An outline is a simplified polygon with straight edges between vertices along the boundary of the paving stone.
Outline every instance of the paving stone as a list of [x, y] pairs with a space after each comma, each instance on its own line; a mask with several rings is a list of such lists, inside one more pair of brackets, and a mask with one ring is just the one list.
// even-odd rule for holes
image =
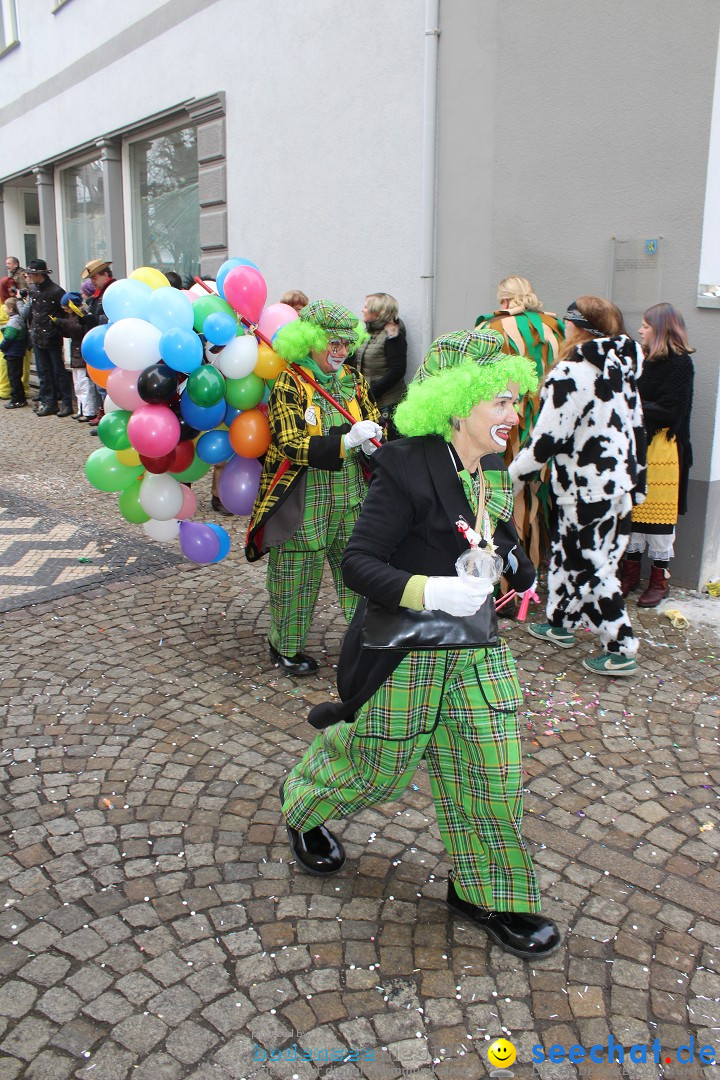
[[0, 1044], [0, 1049], [8, 1054], [28, 1062], [32, 1061], [47, 1044], [55, 1030], [55, 1026], [46, 1020], [33, 1017], [24, 1017], [10, 1032]]
[[113, 1039], [137, 1055], [144, 1056], [158, 1044], [167, 1035], [168, 1029], [167, 1025], [154, 1016], [136, 1014], [126, 1018], [113, 1028]]
[[169, 1053], [180, 1062], [186, 1065], [195, 1064], [205, 1057], [212, 1048], [217, 1045], [220, 1040], [218, 1035], [207, 1027], [190, 1020], [186, 1020], [178, 1025], [171, 1033], [166, 1040], [166, 1047]]

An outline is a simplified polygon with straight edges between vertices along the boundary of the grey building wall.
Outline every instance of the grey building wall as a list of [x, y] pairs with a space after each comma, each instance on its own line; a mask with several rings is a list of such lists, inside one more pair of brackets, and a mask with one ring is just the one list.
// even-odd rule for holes
[[696, 308], [708, 150], [720, 15], [717, 0], [697, 0], [680, 8], [671, 0], [605, 0], [598, 5], [516, 0], [506, 3], [457, 0], [442, 5], [440, 50], [436, 331], [472, 325], [477, 314], [494, 308], [497, 281], [511, 272], [529, 277], [548, 310], [562, 310], [578, 293], [608, 294], [611, 237], [664, 237], [662, 297], [681, 309], [697, 352], [693, 437], [695, 454], [689, 514], [679, 522], [673, 575], [679, 583], [697, 586], [706, 542], [705, 571], [713, 565], [712, 548], [720, 514], [720, 483], [709, 481], [718, 392], [719, 311]]

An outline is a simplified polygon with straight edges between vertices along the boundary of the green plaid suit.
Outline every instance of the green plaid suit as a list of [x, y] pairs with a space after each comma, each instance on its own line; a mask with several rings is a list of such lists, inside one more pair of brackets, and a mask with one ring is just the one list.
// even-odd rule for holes
[[[408, 652], [382, 685], [358, 708], [351, 723], [337, 723], [321, 732], [285, 782], [284, 811], [289, 825], [303, 832], [327, 820], [400, 797], [420, 761], [426, 759], [441, 835], [452, 864], [451, 876], [459, 894], [471, 903], [494, 910], [540, 911], [539, 891], [532, 863], [522, 841], [522, 767], [517, 715], [522, 699], [512, 656], [503, 641], [495, 647]], [[405, 564], [414, 572], [450, 574], [464, 543], [453, 524], [461, 513], [467, 520], [476, 507], [468, 505], [461, 482], [443, 440], [410, 439], [392, 443], [379, 451], [373, 481], [343, 563], [345, 576], [390, 608], [402, 591], [407, 575], [396, 568]], [[512, 512], [507, 477], [497, 460], [486, 462], [486, 506], [495, 527]], [[514, 577], [519, 589], [528, 588], [534, 573], [529, 564]]]

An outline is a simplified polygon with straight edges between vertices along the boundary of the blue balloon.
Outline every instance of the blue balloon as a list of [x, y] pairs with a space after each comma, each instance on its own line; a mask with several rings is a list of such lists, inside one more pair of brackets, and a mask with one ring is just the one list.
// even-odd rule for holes
[[267, 404], [269, 400], [272, 389], [272, 385], [266, 382], [266, 384], [262, 399], [260, 404]]
[[230, 550], [231, 543], [230, 538], [225, 529], [218, 525], [213, 523], [207, 522], [207, 527], [213, 530], [218, 537], [220, 544], [220, 548], [218, 553], [212, 561], [214, 563], [220, 562], [226, 557]]
[[226, 300], [224, 293], [224, 282], [227, 275], [235, 266], [247, 265], [259, 270], [259, 266], [247, 259], [241, 258], [232, 258], [225, 261], [220, 267], [217, 273], [216, 280], [216, 285], [219, 295]]
[[187, 391], [183, 391], [180, 400], [180, 408], [183, 419], [192, 427], [199, 431], [204, 432], [212, 431], [223, 421], [226, 409], [226, 404], [224, 399], [213, 406], [203, 407], [196, 405], [190, 398]]
[[167, 286], [154, 290], [147, 302], [145, 319], [162, 331], [178, 328], [192, 331], [194, 318], [192, 304], [180, 290]]
[[81, 354], [86, 363], [99, 370], [110, 370], [116, 366], [107, 355], [104, 348], [104, 340], [109, 327], [106, 323], [91, 328], [83, 338], [81, 345]]
[[224, 422], [229, 428], [235, 418], [240, 415], [243, 410], [237, 409], [229, 405], [228, 405], [224, 420]]
[[126, 278], [114, 282], [107, 287], [102, 295], [102, 307], [110, 322], [114, 322], [124, 318], [137, 318], [142, 319], [146, 318], [147, 303], [153, 291], [150, 286], [138, 280]]
[[196, 442], [196, 454], [201, 460], [211, 464], [219, 464], [230, 459], [234, 452], [230, 442], [228, 431], [220, 429], [206, 431]]
[[214, 345], [223, 346], [229, 343], [237, 334], [238, 324], [229, 314], [222, 312], [216, 312], [207, 316], [204, 322], [202, 331], [207, 341]]
[[179, 328], [173, 328], [165, 331], [160, 338], [159, 347], [162, 360], [173, 370], [188, 374], [202, 365], [204, 352], [202, 343], [199, 336], [191, 330]]

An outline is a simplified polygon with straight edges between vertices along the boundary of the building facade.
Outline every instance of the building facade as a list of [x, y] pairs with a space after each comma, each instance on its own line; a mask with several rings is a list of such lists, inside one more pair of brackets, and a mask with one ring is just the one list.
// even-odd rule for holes
[[530, 278], [548, 310], [561, 310], [581, 292], [613, 296], [635, 330], [644, 306], [666, 299], [683, 311], [697, 353], [690, 510], [679, 526], [674, 578], [691, 587], [720, 577], [720, 431], [718, 372], [720, 265], [720, 103], [716, 103], [720, 9], [715, 0], [695, 0], [680, 11], [673, 0], [607, 0], [570, 9], [564, 0], [423, 0], [338, 4], [328, 0], [129, 0], [0, 0], [0, 73], [5, 92], [0, 110], [0, 247], [22, 261], [43, 256], [65, 288], [78, 288], [80, 268], [91, 257], [110, 258], [118, 278], [141, 264], [212, 276], [226, 256], [245, 256], [261, 266], [273, 300], [290, 288], [336, 299], [359, 312], [366, 292], [387, 291], [398, 297], [409, 335], [411, 366], [416, 366], [431, 335], [473, 325], [476, 314], [493, 308], [497, 281], [514, 272]]

